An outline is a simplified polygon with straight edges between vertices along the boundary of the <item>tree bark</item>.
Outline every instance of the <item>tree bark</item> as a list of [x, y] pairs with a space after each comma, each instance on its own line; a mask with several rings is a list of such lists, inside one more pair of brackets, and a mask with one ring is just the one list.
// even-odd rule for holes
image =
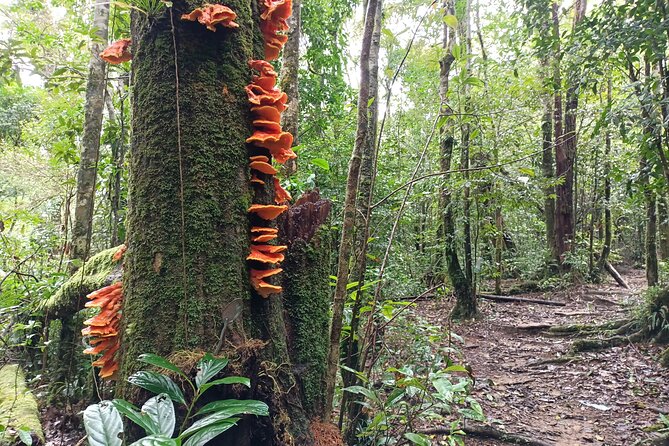
[[354, 227], [356, 211], [356, 204], [363, 148], [367, 142], [369, 119], [368, 113], [370, 93], [369, 86], [370, 67], [368, 62], [374, 25], [374, 18], [378, 0], [369, 0], [366, 9], [360, 61], [360, 87], [357, 106], [357, 128], [354, 146], [349, 164], [344, 205], [344, 212], [338, 257], [337, 280], [334, 293], [328, 361], [326, 403], [326, 413], [324, 419], [329, 420], [331, 416], [337, 370], [339, 363], [339, 354], [344, 305], [347, 295], [346, 290], [349, 274], [349, 267], [354, 235]]
[[[473, 268], [473, 251], [471, 235], [471, 188], [469, 184], [470, 152], [470, 126], [465, 115], [464, 121], [461, 126], [461, 133], [462, 137], [460, 167], [463, 171], [464, 184], [463, 189], [463, 232], [464, 268], [465, 276], [472, 287], [474, 287]], [[461, 39], [465, 44], [465, 50], [468, 55], [472, 55], [471, 26], [471, 0], [465, 0], [465, 7], [464, 16], [460, 24]], [[466, 83], [463, 88], [463, 99], [465, 104], [464, 108], [465, 114], [469, 113], [470, 109], [469, 104], [470, 86]], [[467, 57], [464, 69], [466, 73], [467, 77], [471, 76], [471, 57]]]
[[[570, 69], [564, 114], [564, 133], [556, 131], [556, 176], [563, 178], [562, 182], [556, 186], [556, 234], [558, 250], [563, 270], [570, 269], [564, 262], [566, 253], [572, 250], [572, 244], [575, 236], [574, 227], [574, 197], [575, 165], [577, 145], [576, 116], [578, 108], [580, 85], [580, 70], [574, 65]], [[574, 7], [573, 30], [575, 30], [584, 17], [587, 0], [576, 0]], [[554, 2], [554, 30], [556, 38], [559, 39], [559, 26], [557, 14], [558, 5]], [[555, 120], [558, 120], [557, 111], [558, 105], [556, 100], [556, 111]], [[560, 83], [556, 82], [556, 87], [560, 88]]]
[[[270, 417], [247, 418], [217, 441], [243, 446], [313, 444], [308, 424], [308, 413], [291, 359], [305, 353], [303, 349], [328, 351], [322, 318], [313, 322], [318, 344], [304, 346], [295, 319], [287, 318], [283, 302], [299, 303], [304, 295], [273, 295], [265, 300], [250, 289], [246, 260], [249, 250], [249, 225], [260, 223], [246, 212], [251, 202], [246, 138], [252, 133], [249, 106], [244, 88], [252, 80], [248, 60], [262, 58], [263, 44], [258, 25], [259, 10], [251, 0], [232, 0], [226, 4], [237, 13], [239, 28], [210, 31], [198, 23], [179, 20], [193, 5], [181, 0], [152, 17], [133, 12], [132, 22], [134, 90], [131, 152], [129, 169], [128, 248], [124, 258], [124, 296], [120, 395], [135, 401], [138, 395], [123, 379], [141, 367], [135, 358], [146, 352], [169, 356], [179, 352], [214, 351], [222, 340], [223, 354], [235, 359], [235, 371], [252, 379], [251, 391], [236, 397], [261, 399], [270, 405]], [[241, 316], [228, 324], [224, 314], [231, 305], [240, 307]], [[312, 276], [314, 290], [322, 290], [328, 276]], [[254, 202], [266, 202], [273, 191], [267, 189], [255, 195]], [[321, 310], [323, 296], [312, 295]], [[287, 267], [288, 283], [296, 271]], [[300, 256], [298, 249], [290, 255]]]
[[[289, 132], [293, 135], [293, 146], [299, 145], [299, 117], [300, 113], [299, 100], [299, 82], [298, 78], [299, 66], [301, 31], [301, 0], [293, 0], [292, 5], [292, 15], [289, 21], [290, 29], [288, 33], [288, 40], [283, 49], [280, 77], [281, 81], [281, 88], [288, 96], [289, 100], [286, 110], [282, 113], [281, 122], [283, 130]], [[297, 159], [290, 159], [284, 165], [282, 170], [288, 175], [294, 174], [297, 170]]]
[[[99, 56], [107, 42], [110, 4], [106, 2], [97, 2], [94, 8], [93, 26], [95, 39], [91, 44], [91, 59], [89, 63], [89, 76], [87, 80], [84, 123], [78, 172], [70, 257], [72, 259], [86, 260], [90, 252], [97, 171], [103, 115], [106, 80], [106, 64]], [[77, 266], [73, 265], [70, 270], [75, 270]]]
[[[356, 370], [360, 370], [362, 366], [359, 362], [360, 356], [360, 340], [359, 336], [360, 320], [360, 310], [366, 303], [363, 287], [365, 283], [365, 277], [367, 262], [367, 252], [370, 229], [371, 209], [376, 172], [377, 152], [378, 104], [378, 81], [380, 41], [382, 22], [382, 0], [378, 0], [374, 18], [374, 27], [370, 46], [369, 67], [370, 104], [367, 140], [363, 149], [359, 180], [355, 229], [354, 253], [355, 263], [350, 280], [359, 282], [356, 288], [356, 297], [351, 310], [350, 334], [345, 343], [343, 349], [346, 353], [345, 362], [346, 367]], [[343, 417], [347, 414], [349, 423], [344, 434], [344, 440], [350, 443], [355, 440], [355, 429], [362, 405], [350, 404], [350, 394], [344, 391], [340, 412], [339, 427], [343, 425]], [[357, 381], [356, 375], [350, 372], [342, 371], [342, 376], [344, 387], [354, 385]]]
[[[446, 182], [442, 187], [439, 208], [442, 214], [441, 218], [440, 237], [443, 244], [443, 258], [445, 266], [456, 296], [456, 304], [451, 315], [456, 318], [469, 318], [477, 315], [476, 297], [471, 285], [461, 267], [457, 253], [455, 223], [450, 185]], [[440, 168], [442, 172], [449, 171], [451, 167], [454, 143], [452, 117], [453, 113], [447, 102], [449, 91], [449, 76], [454, 60], [452, 49], [455, 44], [455, 31], [444, 22], [442, 46], [446, 50], [445, 55], [440, 61], [440, 83], [441, 115], [448, 117], [440, 129]], [[443, 4], [444, 10], [444, 15], [454, 15], [454, 9], [453, 0], [445, 0]]]
[[[605, 151], [604, 170], [603, 174], [604, 180], [604, 237], [602, 249], [598, 262], [598, 270], [603, 273], [611, 251], [612, 237], [611, 195], [611, 180], [610, 176], [611, 164], [610, 158], [611, 154], [611, 132], [607, 121], [605, 133]], [[607, 88], [607, 107], [610, 111], [612, 103], [612, 81], [609, 76]]]

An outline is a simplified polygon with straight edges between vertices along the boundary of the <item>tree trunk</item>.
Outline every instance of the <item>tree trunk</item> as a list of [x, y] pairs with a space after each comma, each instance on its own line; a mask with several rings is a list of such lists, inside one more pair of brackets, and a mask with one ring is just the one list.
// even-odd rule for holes
[[[288, 95], [289, 101], [287, 105], [287, 109], [283, 112], [281, 119], [282, 127], [284, 131], [289, 132], [293, 135], [293, 146], [299, 145], [299, 117], [300, 113], [299, 100], [299, 80], [298, 82], [301, 30], [301, 0], [293, 0], [292, 5], [293, 11], [292, 16], [289, 20], [290, 29], [288, 33], [288, 40], [285, 45], [283, 51], [280, 77], [281, 81], [281, 89]], [[284, 165], [282, 170], [288, 175], [294, 174], [297, 170], [297, 159], [289, 159]]]
[[[464, 269], [466, 278], [472, 287], [474, 283], [473, 272], [473, 261], [471, 231], [471, 188], [469, 184], [470, 152], [470, 126], [465, 115], [461, 128], [462, 137], [460, 167], [463, 171], [464, 184], [463, 189], [463, 231]], [[471, 0], [466, 0], [463, 20], [461, 22], [461, 39], [465, 44], [465, 50], [468, 55], [472, 55], [471, 26]], [[464, 110], [466, 115], [470, 111], [469, 102], [470, 86], [466, 83], [463, 88]], [[472, 75], [471, 64], [471, 57], [467, 57], [464, 69], [468, 78]]]
[[659, 238], [658, 242], [661, 259], [665, 260], [669, 259], [669, 213], [667, 199], [661, 196], [657, 196], [658, 212], [658, 222]]
[[[544, 217], [546, 229], [546, 237], [547, 245], [551, 260], [558, 264], [559, 258], [557, 251], [555, 228], [555, 187], [553, 183], [555, 179], [553, 153], [553, 136], [552, 132], [553, 120], [553, 109], [550, 98], [547, 96], [544, 102], [544, 112], [541, 125], [542, 133], [542, 171], [546, 184], [544, 188]], [[542, 60], [542, 66], [548, 66], [548, 60]]]
[[[341, 237], [338, 256], [337, 281], [334, 292], [328, 363], [326, 402], [326, 421], [330, 419], [337, 371], [339, 363], [340, 340], [343, 321], [343, 313], [347, 292], [347, 286], [349, 274], [349, 266], [354, 236], [354, 226], [356, 214], [356, 204], [363, 148], [367, 142], [368, 134], [368, 113], [370, 93], [369, 87], [370, 67], [368, 63], [360, 63], [360, 86], [357, 107], [357, 128], [355, 142], [350, 161], [347, 179]], [[369, 0], [366, 9], [360, 61], [368, 61], [370, 56], [370, 50], [374, 24], [374, 18], [378, 0]]]
[[[251, 134], [251, 117], [244, 87], [252, 80], [247, 61], [262, 58], [263, 51], [256, 4], [248, 0], [232, 0], [226, 4], [237, 13], [238, 29], [221, 28], [214, 33], [197, 23], [179, 20], [182, 14], [190, 12], [191, 5], [179, 0], [153, 18], [134, 12], [132, 22], [134, 90], [128, 214], [128, 250], [125, 256], [121, 378], [125, 378], [140, 367], [135, 358], [147, 352], [168, 356], [185, 352], [213, 351], [223, 339], [223, 354], [233, 359], [236, 371], [252, 379], [251, 391], [241, 397], [262, 399], [270, 405], [270, 418], [246, 418], [221, 441], [242, 446], [298, 444], [313, 444], [308, 425], [309, 410], [301, 394], [307, 380], [298, 382], [291, 358], [298, 360], [308, 353], [327, 350], [326, 314], [323, 310], [327, 276], [310, 272], [312, 295], [305, 296], [295, 268], [304, 265], [303, 248], [296, 247], [286, 265], [286, 283], [294, 295], [275, 294], [265, 300], [250, 290], [246, 260], [249, 250], [249, 224], [259, 224], [246, 212], [251, 202], [246, 138]], [[285, 317], [284, 298], [290, 308], [303, 308], [305, 298], [321, 313], [308, 315], [314, 331], [305, 337], [297, 314]], [[223, 317], [229, 306], [240, 306], [241, 316], [228, 324]], [[119, 382], [120, 394], [135, 401], [137, 394], [123, 380]], [[272, 190], [256, 193], [255, 202], [268, 200]], [[302, 365], [311, 374], [318, 366], [308, 361]], [[320, 261], [320, 252], [310, 260]]]
[[646, 159], [642, 157], [640, 168], [640, 173], [646, 210], [645, 256], [646, 270], [646, 275], [648, 286], [654, 286], [658, 284], [659, 278], [657, 247], [657, 228], [656, 197], [655, 193], [651, 188], [649, 180], [650, 168]]
[[[86, 91], [85, 114], [79, 166], [77, 176], [77, 184], [70, 258], [74, 259], [85, 260], [89, 257], [90, 251], [97, 171], [103, 115], [106, 80], [106, 64], [99, 56], [107, 42], [110, 4], [106, 2], [95, 3], [93, 24], [95, 39], [91, 45], [91, 59], [89, 63], [89, 74]], [[72, 265], [71, 270], [76, 269], [76, 265]]]
[[[347, 367], [356, 370], [360, 370], [362, 366], [359, 362], [360, 356], [360, 339], [359, 335], [360, 321], [360, 310], [366, 303], [363, 287], [365, 283], [368, 241], [370, 233], [371, 208], [376, 171], [377, 151], [378, 103], [378, 80], [380, 40], [382, 21], [382, 1], [378, 0], [375, 13], [369, 60], [369, 97], [372, 102], [369, 107], [369, 116], [367, 140], [363, 149], [358, 190], [355, 232], [355, 262], [350, 280], [359, 282], [356, 288], [356, 299], [351, 310], [351, 325], [350, 334], [344, 345], [343, 350], [347, 353], [344, 362]], [[350, 404], [350, 394], [345, 392], [342, 397], [340, 412], [339, 426], [342, 427], [344, 415], [348, 417], [349, 423], [344, 434], [344, 440], [350, 443], [355, 439], [355, 429], [362, 406], [355, 404]], [[342, 376], [344, 387], [354, 385], [357, 381], [356, 375], [350, 372], [342, 371]]]
[[[452, 205], [452, 193], [449, 185], [446, 181], [441, 191], [439, 208], [442, 214], [441, 218], [440, 237], [443, 244], [443, 257], [448, 274], [456, 296], [456, 304], [451, 315], [456, 318], [470, 318], [477, 314], [476, 298], [471, 285], [461, 267], [458, 256], [456, 242], [455, 220]], [[444, 22], [442, 47], [446, 50], [444, 56], [440, 61], [440, 84], [441, 114], [448, 117], [440, 129], [440, 171], [447, 171], [451, 169], [453, 149], [455, 143], [453, 135], [452, 110], [449, 106], [447, 100], [449, 92], [449, 76], [454, 60], [452, 49], [455, 44], [455, 31]], [[454, 15], [454, 9], [453, 0], [445, 0], [443, 4], [444, 10], [444, 15]]]
[[[604, 271], [607, 262], [611, 251], [612, 237], [611, 195], [611, 180], [610, 176], [611, 166], [611, 132], [607, 121], [605, 139], [604, 171], [603, 175], [604, 179], [604, 220], [603, 224], [604, 230], [604, 237], [602, 249], [599, 259], [598, 266], [600, 273]], [[612, 103], [612, 81], [609, 76], [607, 88], [607, 107], [610, 111]]]
[[[580, 88], [580, 70], [574, 65], [569, 73], [564, 114], [564, 133], [556, 131], [556, 176], [563, 178], [562, 183], [556, 186], [556, 234], [558, 250], [563, 270], [570, 269], [564, 262], [566, 253], [572, 250], [572, 245], [575, 236], [574, 225], [574, 200], [575, 166], [577, 142], [576, 121]], [[573, 31], [584, 18], [586, 0], [576, 0], [574, 7]], [[554, 22], [557, 20], [557, 4], [554, 4]], [[556, 35], [559, 39], [559, 23], [554, 23], [556, 30]], [[556, 83], [557, 88], [560, 88], [560, 84]], [[555, 118], [557, 121], [557, 109]]]

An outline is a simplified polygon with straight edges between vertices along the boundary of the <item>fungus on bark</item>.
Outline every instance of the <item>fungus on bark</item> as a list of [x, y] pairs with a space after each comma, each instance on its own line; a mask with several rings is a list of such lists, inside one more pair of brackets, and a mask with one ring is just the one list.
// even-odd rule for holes
[[248, 211], [257, 215], [261, 218], [265, 220], [272, 220], [279, 216], [279, 215], [287, 210], [288, 206], [284, 205], [281, 206], [277, 205], [252, 204]]
[[282, 187], [278, 178], [274, 177], [275, 201], [278, 204], [282, 204], [292, 199], [291, 194]]
[[219, 4], [205, 4], [204, 6], [194, 9], [191, 13], [182, 15], [181, 20], [197, 21], [211, 31], [216, 33], [216, 25], [220, 25], [229, 28], [236, 28], [240, 26], [233, 21], [237, 16], [233, 10], [226, 6]]
[[102, 357], [92, 363], [94, 367], [102, 367], [98, 375], [104, 379], [114, 379], [118, 366], [116, 355], [120, 345], [119, 341], [120, 313], [123, 295], [121, 281], [93, 292], [87, 296], [90, 301], [84, 305], [89, 308], [100, 308], [100, 313], [84, 322], [87, 327], [82, 330], [82, 335], [89, 336], [90, 347], [84, 350], [84, 354], [98, 354], [103, 353]]
[[[105, 379], [115, 379], [118, 368], [118, 360], [116, 354], [120, 347], [119, 332], [123, 299], [122, 281], [102, 288], [91, 293], [86, 297], [90, 300], [84, 306], [88, 308], [100, 308], [98, 314], [84, 321], [85, 328], [81, 332], [83, 336], [88, 336], [90, 347], [86, 348], [82, 353], [93, 355], [102, 354], [102, 356], [91, 364], [95, 367], [100, 367], [99, 377]], [[121, 261], [128, 247], [123, 243], [112, 257], [114, 261]]]
[[253, 169], [265, 174], [272, 175], [276, 174], [278, 172], [272, 165], [267, 162], [259, 161], [252, 161], [249, 165], [251, 169]]
[[265, 59], [272, 60], [278, 58], [280, 51], [288, 40], [288, 36], [282, 33], [289, 29], [287, 21], [292, 12], [292, 0], [263, 0], [263, 10], [260, 17], [261, 21], [260, 28], [264, 38], [265, 48]]
[[259, 249], [259, 247], [264, 246], [271, 246], [269, 245], [251, 245], [251, 249], [250, 253], [247, 257], [247, 260], [255, 261], [260, 263], [273, 264], [282, 262], [285, 258], [283, 253], [278, 252], [273, 253], [271, 252], [264, 252]]
[[254, 233], [268, 233], [275, 234], [279, 233], [277, 228], [265, 227], [257, 227], [255, 226], [251, 228], [251, 232]]
[[265, 105], [263, 106], [257, 106], [251, 108], [251, 112], [254, 113], [259, 120], [271, 121], [275, 122], [280, 123], [281, 119], [281, 114], [277, 108], [270, 106]]
[[263, 234], [252, 237], [251, 241], [255, 243], [261, 243], [268, 242], [278, 237], [278, 235], [276, 234]]
[[264, 185], [266, 184], [265, 181], [264, 181], [260, 179], [254, 174], [253, 174], [250, 181], [252, 183], [260, 185]]
[[115, 41], [99, 54], [100, 58], [108, 63], [113, 64], [119, 64], [131, 60], [132, 56], [129, 50], [131, 43], [131, 39], [125, 38]]
[[277, 285], [273, 285], [263, 280], [268, 277], [275, 275], [283, 271], [282, 267], [264, 270], [250, 269], [250, 280], [251, 284], [259, 295], [266, 299], [271, 294], [282, 292], [282, 287]]

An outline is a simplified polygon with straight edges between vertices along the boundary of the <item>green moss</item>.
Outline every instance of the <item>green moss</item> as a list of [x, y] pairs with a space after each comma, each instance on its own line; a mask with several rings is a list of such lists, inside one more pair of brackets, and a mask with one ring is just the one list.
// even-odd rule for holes
[[[43, 441], [44, 441], [44, 436], [39, 418], [37, 402], [34, 396], [26, 386], [25, 377], [18, 365], [12, 364], [0, 366], [0, 424], [12, 430], [27, 430]], [[0, 434], [0, 445], [4, 445], [15, 444], [13, 441]]]
[[103, 251], [95, 255], [88, 260], [52, 296], [41, 304], [42, 309], [47, 310], [51, 318], [71, 317], [82, 308], [86, 301], [84, 296], [111, 283], [114, 278], [114, 272], [120, 272], [120, 262], [113, 261], [113, 255], [117, 252], [118, 246]]
[[290, 336], [291, 345], [290, 349], [297, 376], [301, 385], [307, 411], [312, 416], [322, 415], [325, 389], [325, 375], [327, 359], [329, 334], [328, 329], [330, 296], [331, 292], [328, 277], [329, 253], [326, 230], [321, 229], [309, 244], [298, 238], [291, 246], [283, 266], [285, 271], [284, 284], [285, 305], [292, 332]]

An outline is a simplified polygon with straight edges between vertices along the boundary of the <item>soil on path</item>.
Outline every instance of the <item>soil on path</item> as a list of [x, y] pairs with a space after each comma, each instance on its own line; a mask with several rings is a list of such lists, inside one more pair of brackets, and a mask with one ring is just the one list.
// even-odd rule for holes
[[[458, 325], [454, 331], [465, 338], [464, 355], [476, 378], [473, 396], [480, 402], [490, 423], [502, 430], [557, 446], [632, 446], [639, 440], [654, 436], [643, 429], [658, 423], [658, 413], [669, 411], [669, 371], [658, 365], [659, 347], [645, 343], [625, 345], [596, 352], [579, 353], [571, 362], [560, 363], [560, 358], [570, 355], [573, 338], [551, 336], [544, 330], [530, 328], [535, 325], [590, 324], [625, 318], [642, 300], [641, 292], [645, 285], [643, 272], [630, 271], [625, 276], [632, 289], [624, 290], [612, 282], [599, 285], [581, 285], [557, 292], [524, 294], [523, 297], [561, 301], [567, 305], [559, 307], [522, 303], [500, 303], [480, 299], [482, 317], [478, 320]], [[427, 300], [418, 303], [417, 312], [432, 323], [447, 326], [447, 316], [452, 303], [447, 300]], [[466, 440], [468, 446], [488, 446], [509, 444], [498, 440], [484, 440], [471, 437]]]

